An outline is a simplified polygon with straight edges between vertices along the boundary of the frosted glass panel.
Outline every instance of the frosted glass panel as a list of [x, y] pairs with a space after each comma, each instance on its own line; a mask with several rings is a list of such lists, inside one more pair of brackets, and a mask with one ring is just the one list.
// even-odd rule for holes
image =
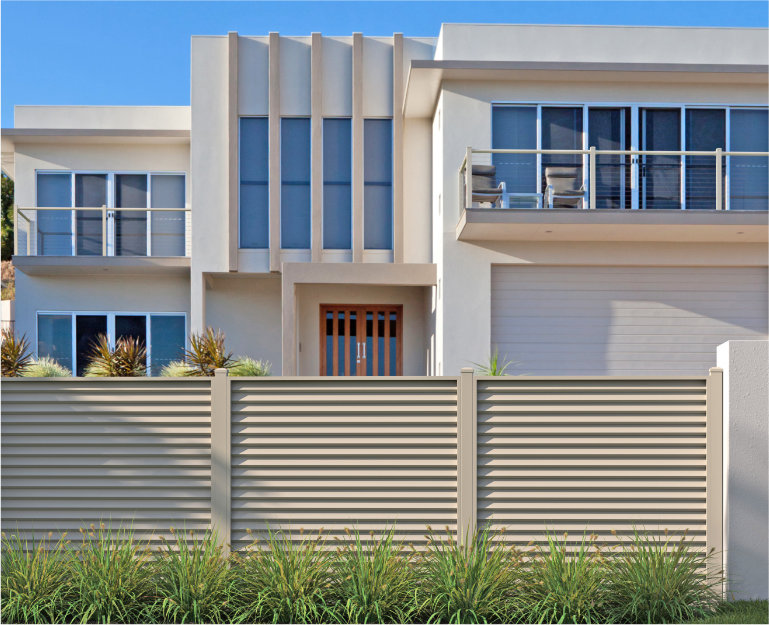
[[281, 122], [281, 247], [285, 249], [309, 249], [311, 245], [310, 182], [310, 118], [283, 118]]
[[72, 319], [70, 315], [51, 315], [38, 315], [38, 325], [37, 332], [38, 336], [37, 349], [38, 357], [48, 357], [52, 358], [72, 372]]
[[[181, 211], [152, 211], [151, 216], [151, 256], [185, 256], [185, 213]], [[185, 175], [151, 175], [151, 208], [185, 208]]]
[[[47, 255], [72, 256], [72, 211], [37, 211], [37, 255]], [[72, 174], [40, 173], [37, 177], [37, 207], [72, 207]]]
[[240, 198], [239, 205], [240, 227], [240, 248], [268, 249], [269, 243], [268, 166], [269, 145], [268, 140], [268, 119], [264, 117], [245, 117], [240, 119]]
[[[145, 256], [147, 252], [147, 222], [146, 211], [116, 211], [115, 220], [115, 255], [136, 256]], [[115, 206], [126, 208], [147, 208], [147, 175], [127, 174], [115, 175]]]
[[392, 249], [393, 206], [392, 187], [392, 119], [364, 119], [364, 249]]
[[150, 331], [151, 335], [151, 375], [159, 375], [162, 368], [172, 361], [182, 359], [185, 345], [185, 320], [184, 316], [164, 315], [151, 315]]
[[[769, 159], [762, 157], [731, 157], [729, 169], [730, 173], [730, 210], [767, 210], [769, 206]], [[769, 113], [765, 110], [745, 110], [733, 109], [730, 113], [731, 151], [755, 151], [764, 152], [769, 151]]]
[[[537, 149], [537, 120], [536, 107], [504, 106], [493, 106], [492, 111], [492, 149]], [[509, 193], [532, 193], [536, 191], [536, 154], [492, 154], [492, 163], [496, 168], [497, 181], [505, 181]]]
[[323, 120], [323, 248], [328, 249], [351, 249], [352, 202], [351, 197], [351, 122], [350, 118], [332, 119]]

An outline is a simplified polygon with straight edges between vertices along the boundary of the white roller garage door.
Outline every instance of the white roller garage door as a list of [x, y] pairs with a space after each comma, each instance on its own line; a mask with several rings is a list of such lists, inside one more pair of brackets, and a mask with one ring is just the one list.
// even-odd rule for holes
[[491, 285], [491, 346], [517, 364], [509, 371], [516, 374], [549, 375], [705, 374], [716, 362], [716, 346], [728, 340], [767, 339], [767, 270], [763, 268], [539, 267], [493, 266]]

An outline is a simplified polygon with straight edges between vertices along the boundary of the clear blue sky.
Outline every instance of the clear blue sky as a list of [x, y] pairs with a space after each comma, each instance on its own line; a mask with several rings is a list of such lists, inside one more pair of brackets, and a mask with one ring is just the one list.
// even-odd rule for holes
[[274, 30], [286, 35], [306, 35], [313, 31], [329, 35], [348, 35], [357, 31], [370, 35], [390, 35], [396, 31], [408, 36], [437, 36], [441, 22], [604, 24], [716, 26], [768, 26], [769, 5], [765, 0], [745, 1], [581, 1], [477, 2], [473, 1], [385, 2], [187, 2], [183, 1], [163, 2], [47, 2], [2, 0], [1, 6], [1, 73], [2, 127], [12, 127], [14, 104], [62, 104], [189, 105], [189, 55], [191, 34], [224, 34], [231, 29], [247, 35], [262, 35]]

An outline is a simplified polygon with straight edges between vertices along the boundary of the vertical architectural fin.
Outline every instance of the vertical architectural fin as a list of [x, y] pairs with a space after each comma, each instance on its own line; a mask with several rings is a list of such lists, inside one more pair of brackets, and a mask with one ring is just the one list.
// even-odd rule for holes
[[403, 34], [394, 32], [393, 37], [393, 157], [393, 262], [402, 263], [404, 258], [403, 241], [404, 224], [403, 203], [403, 98]]
[[320, 33], [312, 33], [311, 38], [311, 259], [313, 263], [321, 261], [322, 242], [323, 170], [322, 166], [323, 152], [322, 142], [323, 104], [323, 72], [322, 37]]
[[269, 35], [269, 114], [268, 118], [269, 130], [269, 165], [268, 169], [269, 181], [269, 266], [271, 273], [280, 271], [281, 242], [280, 237], [281, 229], [280, 220], [281, 216], [280, 205], [280, 94], [280, 37], [278, 33], [272, 31]]
[[228, 271], [233, 272], [238, 271], [239, 223], [239, 109], [238, 65], [239, 49], [239, 40], [237, 31], [229, 31], [228, 36], [228, 104], [227, 115], [228, 137]]
[[363, 179], [364, 150], [363, 141], [363, 38], [361, 33], [353, 33], [352, 64], [352, 214], [353, 235], [352, 240], [353, 262], [362, 262], [363, 258], [364, 226], [364, 217], [363, 196], [364, 192]]

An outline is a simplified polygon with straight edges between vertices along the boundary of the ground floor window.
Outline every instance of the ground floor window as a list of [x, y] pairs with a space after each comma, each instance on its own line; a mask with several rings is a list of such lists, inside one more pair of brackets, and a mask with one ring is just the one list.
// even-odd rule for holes
[[79, 376], [83, 376], [94, 343], [100, 334], [106, 335], [112, 345], [122, 337], [137, 337], [145, 344], [147, 351], [147, 369], [149, 375], [158, 375], [165, 365], [182, 357], [186, 341], [186, 317], [185, 313], [87, 312], [39, 312], [37, 316], [37, 357], [47, 356], [53, 358]]

